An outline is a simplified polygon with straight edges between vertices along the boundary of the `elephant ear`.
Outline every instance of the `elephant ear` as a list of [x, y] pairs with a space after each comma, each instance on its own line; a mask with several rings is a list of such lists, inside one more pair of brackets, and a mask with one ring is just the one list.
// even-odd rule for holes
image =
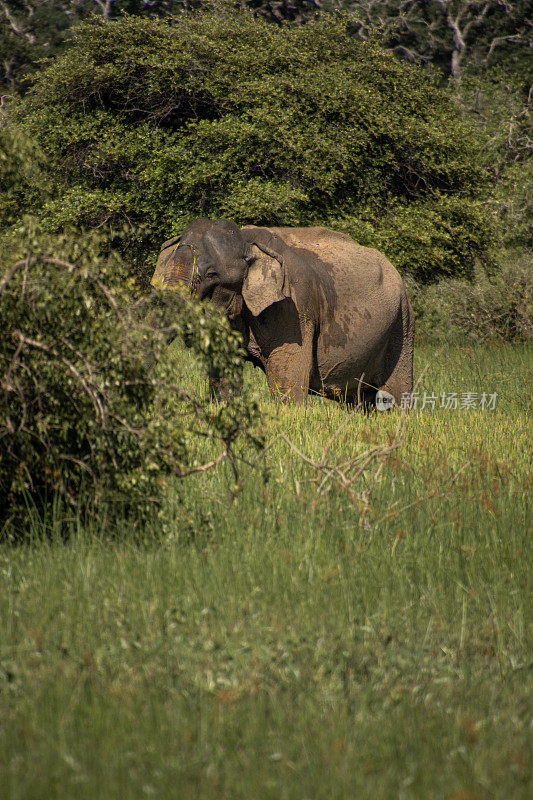
[[165, 283], [168, 264], [179, 243], [181, 238], [180, 236], [176, 236], [162, 244], [158, 258], [155, 271], [150, 282], [155, 288], [163, 288]]
[[194, 265], [194, 259], [191, 252], [179, 253], [181, 254], [172, 253], [167, 261], [162, 282], [164, 288], [173, 288], [177, 286], [184, 285], [191, 287], [191, 282], [193, 277]]
[[242, 298], [253, 315], [257, 316], [269, 306], [290, 296], [290, 292], [283, 263], [281, 259], [264, 251], [255, 244], [252, 244], [249, 259], [249, 267], [242, 288]]

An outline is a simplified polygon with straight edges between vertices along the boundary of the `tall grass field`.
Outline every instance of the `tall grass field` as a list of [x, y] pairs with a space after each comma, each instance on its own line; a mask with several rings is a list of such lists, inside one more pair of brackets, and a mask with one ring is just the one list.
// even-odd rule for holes
[[[532, 436], [530, 412], [532, 350], [526, 346], [497, 344], [437, 350], [419, 346], [416, 355], [418, 406], [405, 416], [397, 411], [365, 415], [315, 397], [304, 406], [280, 406], [268, 397], [263, 375], [251, 369], [246, 378], [258, 389], [266, 452], [249, 454], [239, 473], [239, 487], [229, 464], [165, 488], [174, 521], [171, 532], [154, 529], [140, 536], [133, 519], [125, 519], [119, 530], [109, 530], [104, 519], [72, 520], [68, 542], [56, 534], [57, 520], [35, 520], [32, 544], [0, 549], [0, 797], [12, 800], [173, 798], [183, 800], [354, 800], [361, 798], [448, 798], [452, 800], [517, 800], [533, 796], [532, 776], [531, 523], [530, 513]], [[192, 373], [190, 381], [205, 381], [202, 373]]]

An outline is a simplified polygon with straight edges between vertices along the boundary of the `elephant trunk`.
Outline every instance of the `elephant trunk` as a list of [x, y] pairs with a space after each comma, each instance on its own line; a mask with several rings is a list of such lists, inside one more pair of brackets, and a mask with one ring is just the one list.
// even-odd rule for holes
[[211, 296], [216, 286], [216, 282], [212, 281], [206, 280], [201, 281], [199, 276], [195, 276], [193, 279], [194, 287], [194, 291], [191, 284], [191, 292], [197, 300], [201, 301], [207, 297]]

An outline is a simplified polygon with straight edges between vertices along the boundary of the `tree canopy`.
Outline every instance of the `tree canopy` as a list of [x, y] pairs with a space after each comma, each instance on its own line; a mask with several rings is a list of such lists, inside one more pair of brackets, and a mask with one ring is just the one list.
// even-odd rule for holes
[[[342, 9], [348, 10], [352, 18], [352, 33], [362, 39], [378, 37], [382, 47], [393, 50], [399, 57], [416, 63], [437, 65], [445, 74], [452, 73], [458, 80], [465, 65], [483, 69], [497, 64], [531, 79], [531, 55], [533, 24], [529, 0], [371, 0], [225, 0], [230, 10], [239, 7], [278, 25], [298, 25], [314, 19], [322, 13]], [[26, 88], [31, 82], [31, 74], [61, 49], [70, 28], [94, 14], [105, 20], [118, 19], [125, 13], [147, 18], [161, 18], [190, 12], [223, 0], [0, 0], [0, 83], [9, 91]]]
[[[175, 15], [188, 12], [209, 4], [213, 0], [0, 0], [0, 50], [2, 57], [0, 64], [0, 86], [8, 91], [23, 90], [31, 84], [31, 75], [39, 69], [42, 62], [54, 57], [63, 47], [70, 28], [93, 16], [100, 16], [103, 20], [118, 19], [125, 13], [150, 19]], [[254, 14], [276, 23], [300, 24], [318, 13], [322, 7], [319, 0], [230, 0], [232, 7], [240, 5]]]
[[476, 257], [485, 253], [492, 233], [479, 198], [485, 175], [478, 165], [478, 143], [469, 125], [461, 121], [455, 105], [426, 73], [401, 61], [372, 43], [359, 41], [350, 33], [346, 18], [330, 16], [303, 26], [279, 28], [249, 14], [214, 10], [161, 20], [132, 17], [81, 25], [68, 49], [39, 77], [18, 110], [18, 120], [41, 147], [48, 161], [52, 186], [40, 217], [51, 230], [73, 224], [112, 229], [131, 225], [128, 255], [149, 276], [155, 246], [196, 216], [229, 217], [240, 223], [291, 225], [325, 224], [351, 232], [360, 243], [381, 247], [402, 268], [424, 279], [442, 274], [470, 274]]

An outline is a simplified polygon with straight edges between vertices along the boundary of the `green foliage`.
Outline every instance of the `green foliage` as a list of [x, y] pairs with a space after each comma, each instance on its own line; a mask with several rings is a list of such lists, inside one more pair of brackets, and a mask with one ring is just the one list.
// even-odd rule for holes
[[497, 184], [494, 199], [494, 209], [498, 216], [501, 226], [503, 243], [506, 247], [515, 248], [519, 247], [530, 253], [533, 240], [533, 159], [530, 158], [528, 162], [523, 163], [517, 162], [507, 167]]
[[[372, 461], [356, 488], [366, 492], [366, 516], [330, 464], [344, 470], [354, 457], [393, 440], [398, 414], [348, 414], [336, 404], [310, 397], [306, 408], [280, 407], [265, 394], [260, 406], [272, 444], [266, 454], [268, 470], [248, 474], [234, 502], [224, 500], [224, 471], [206, 472], [197, 483], [179, 483], [176, 522], [167, 538], [135, 546], [132, 520], [125, 520], [118, 542], [97, 516], [76, 526], [68, 544], [44, 541], [43, 526], [36, 524], [32, 547], [0, 547], [0, 797], [15, 800], [147, 800], [367, 800], [531, 800], [531, 570], [533, 539], [530, 534], [531, 456], [530, 415], [531, 347], [501, 344], [416, 350], [416, 374], [423, 374], [417, 409], [407, 415], [403, 446], [378, 466]], [[477, 409], [439, 409], [441, 393], [477, 392]], [[480, 409], [482, 392], [498, 392], [495, 410]], [[315, 468], [278, 436], [285, 434]], [[421, 409], [424, 392], [438, 400]], [[177, 497], [170, 488], [164, 500], [174, 507]]]
[[455, 94], [456, 100], [465, 115], [477, 129], [484, 142], [481, 155], [483, 164], [495, 179], [495, 190], [491, 202], [491, 212], [499, 222], [504, 246], [529, 248], [533, 239], [533, 209], [532, 205], [533, 179], [533, 162], [531, 155], [533, 136], [533, 126], [531, 115], [532, 88], [524, 82], [524, 77], [509, 75], [502, 69], [494, 68], [481, 74], [474, 70], [468, 70], [463, 76], [461, 85]]
[[[150, 19], [181, 14], [212, 4], [212, 0], [0, 0], [0, 50], [2, 54], [2, 62], [0, 66], [0, 88], [10, 92], [16, 91], [24, 92], [31, 83], [33, 74], [63, 48], [71, 28], [94, 15], [100, 15], [104, 20], [120, 18], [125, 13]], [[279, 24], [291, 23], [301, 24], [308, 18], [317, 14], [322, 4], [317, 0], [217, 0], [219, 5], [225, 4], [232, 10], [238, 5], [254, 14]]]
[[71, 28], [94, 15], [100, 15], [104, 20], [117, 19], [126, 13], [147, 19], [170, 17], [215, 5], [226, 8], [230, 13], [238, 7], [277, 25], [298, 25], [318, 17], [322, 11], [349, 9], [351, 33], [361, 39], [378, 38], [382, 47], [411, 62], [436, 65], [448, 74], [452, 69], [459, 70], [461, 62], [483, 70], [488, 66], [500, 65], [517, 74], [531, 75], [529, 52], [531, 20], [527, 18], [530, 12], [528, 0], [516, 0], [512, 3], [493, 0], [373, 0], [1, 0], [0, 31], [0, 49], [3, 55], [0, 76], [0, 85], [11, 91], [24, 91], [31, 83], [33, 74], [47, 61], [63, 48]]
[[96, 14], [106, 19], [120, 16], [123, 12], [144, 15], [149, 17], [179, 13], [202, 1], [200, 0], [110, 0], [0, 0], [0, 50], [2, 54], [2, 63], [0, 67], [0, 87], [10, 92], [26, 90], [31, 83], [32, 75], [64, 46], [70, 28]]
[[533, 338], [533, 259], [519, 251], [507, 254], [508, 261], [498, 270], [489, 275], [481, 270], [477, 272], [474, 283], [462, 280], [444, 280], [425, 287], [411, 284], [409, 294], [414, 306], [417, 319], [417, 337], [419, 342], [482, 341], [524, 341]]
[[470, 280], [474, 274], [473, 265], [481, 259], [489, 266], [492, 262], [491, 250], [498, 241], [493, 221], [487, 219], [487, 208], [481, 203], [460, 197], [448, 196], [436, 192], [431, 200], [397, 203], [392, 205], [380, 220], [374, 217], [342, 218], [332, 221], [332, 227], [344, 230], [362, 245], [377, 248], [388, 254], [392, 253], [395, 266], [422, 282], [429, 282], [440, 276], [462, 275]]
[[0, 185], [2, 189], [0, 196], [0, 230], [14, 224], [20, 216], [21, 212], [25, 205], [40, 207], [47, 197], [48, 182], [44, 157], [42, 153], [33, 141], [28, 138], [19, 128], [12, 124], [0, 125]]
[[[132, 305], [132, 284], [118, 255], [100, 258], [101, 242], [96, 235], [45, 236], [29, 219], [1, 242], [0, 305], [3, 333], [0, 343], [0, 523], [9, 522], [6, 535], [24, 535], [27, 518], [33, 511], [46, 512], [56, 498], [75, 511], [106, 507], [113, 520], [130, 511], [136, 514], [137, 526], [160, 506], [171, 474], [181, 477], [202, 467], [195, 454], [198, 436], [212, 441], [212, 463], [233, 457], [234, 445], [241, 434], [251, 435], [254, 406], [243, 391], [236, 392], [245, 359], [238, 336], [231, 333], [227, 321], [212, 310], [170, 292]], [[183, 389], [183, 365], [172, 365], [164, 358], [168, 336], [182, 335], [199, 358], [223, 364], [231, 391], [226, 405], [211, 406], [205, 400], [205, 390], [196, 395]]]
[[[152, 272], [156, 245], [196, 216], [229, 217], [242, 224], [337, 224], [340, 219], [345, 230], [366, 229], [368, 242], [383, 245], [390, 259], [422, 279], [440, 274], [471, 275], [475, 258], [486, 251], [489, 221], [480, 227], [476, 201], [483, 185], [483, 173], [477, 165], [478, 144], [443, 92], [422, 71], [410, 67], [372, 44], [359, 42], [347, 30], [346, 19], [329, 17], [300, 27], [276, 27], [243, 13], [214, 10], [163, 21], [131, 18], [79, 27], [71, 48], [40, 76], [18, 111], [18, 120], [37, 140], [49, 160], [54, 189], [41, 214], [44, 225], [53, 230], [71, 224], [114, 229], [126, 222], [133, 227], [125, 253], [146, 280]], [[404, 241], [406, 227], [421, 234], [408, 247]]]

